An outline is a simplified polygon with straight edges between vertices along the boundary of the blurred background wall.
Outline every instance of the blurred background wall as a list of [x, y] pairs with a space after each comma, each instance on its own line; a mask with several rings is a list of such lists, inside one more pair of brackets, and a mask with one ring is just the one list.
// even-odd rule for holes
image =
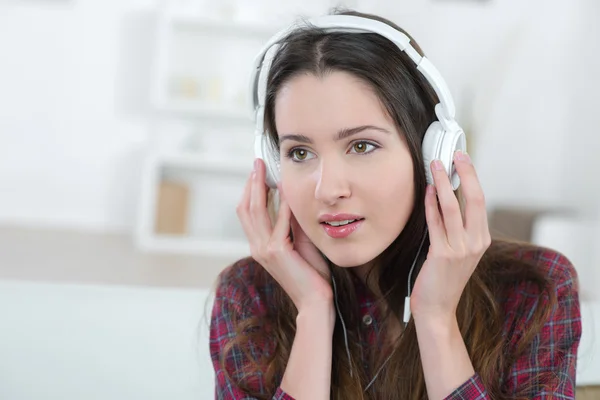
[[[217, 254], [245, 254], [244, 237], [233, 210], [252, 161], [252, 123], [240, 97], [246, 96], [246, 79], [252, 57], [269, 35], [298, 17], [324, 14], [333, 6], [342, 5], [388, 17], [413, 35], [446, 79], [456, 100], [459, 120], [469, 135], [469, 146], [484, 188], [492, 222], [497, 216], [526, 240], [544, 237], [542, 244], [558, 245], [581, 266], [599, 259], [600, 179], [593, 171], [600, 144], [598, 103], [600, 59], [599, 3], [593, 0], [549, 1], [486, 0], [348, 1], [311, 0], [280, 3], [275, 1], [141, 0], [104, 1], [84, 0], [2, 0], [0, 10], [0, 225], [121, 233], [135, 237], [139, 249], [194, 253], [198, 248], [221, 249]], [[187, 212], [185, 232], [192, 236], [219, 237], [220, 243], [201, 241], [156, 241], [152, 231], [160, 190], [169, 192]], [[167, 99], [174, 86], [181, 92], [199, 91], [212, 92], [208, 104], [235, 90], [235, 109], [203, 107]], [[149, 161], [153, 153], [178, 152], [183, 148], [211, 150], [191, 153], [191, 158], [171, 160], [178, 170], [176, 181], [185, 181], [185, 187], [159, 187], [160, 178], [173, 172]], [[561, 216], [538, 235], [534, 218], [543, 212]], [[571, 230], [586, 232], [576, 244], [564, 243], [563, 215]], [[237, 175], [212, 166], [234, 162]], [[527, 217], [531, 226], [518, 230], [514, 226]], [[212, 25], [197, 22], [203, 19], [228, 21]], [[197, 82], [197, 70], [213, 81]], [[177, 18], [164, 17], [175, 9]], [[208, 167], [195, 165], [204, 158]], [[226, 246], [231, 238], [237, 245]]]
[[[135, 221], [141, 160], [149, 138], [150, 106], [148, 97], [156, 35], [153, 22], [157, 2], [136, 0], [106, 1], [82, 0], [27, 1], [5, 1], [0, 4], [0, 45], [2, 62], [0, 66], [0, 221], [21, 224], [63, 226], [96, 230], [131, 231]], [[491, 206], [503, 203], [564, 207], [595, 217], [600, 209], [599, 181], [594, 173], [594, 150], [600, 148], [600, 136], [596, 131], [600, 118], [595, 109], [600, 82], [596, 77], [600, 66], [600, 33], [595, 21], [600, 12], [597, 0], [547, 1], [481, 1], [423, 0], [398, 2], [380, 1], [358, 2], [357, 9], [383, 14], [409, 30], [447, 79], [454, 94], [462, 120], [474, 139], [471, 147]], [[331, 4], [322, 0], [311, 8], [325, 12]]]

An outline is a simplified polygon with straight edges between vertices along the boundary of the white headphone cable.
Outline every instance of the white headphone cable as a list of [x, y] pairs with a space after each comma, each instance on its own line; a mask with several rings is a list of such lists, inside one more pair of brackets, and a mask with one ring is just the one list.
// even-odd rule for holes
[[350, 375], [352, 378], [353, 374], [350, 353], [348, 343], [347, 332], [344, 320], [342, 316], [340, 311], [338, 302], [337, 289], [335, 281], [333, 274], [331, 276], [334, 293], [334, 297], [336, 309], [338, 315], [341, 321], [343, 330], [345, 345], [346, 350], [349, 363], [350, 371]]
[[[421, 242], [416, 256], [409, 272], [408, 283], [408, 294], [405, 299], [404, 314], [404, 323], [405, 329], [410, 317], [410, 301], [411, 279], [414, 268], [416, 266], [416, 262], [421, 252], [421, 250], [428, 232], [426, 228], [426, 231]], [[382, 364], [373, 377], [369, 384], [365, 387], [365, 392], [369, 389], [390, 359], [393, 354], [393, 351], [386, 359]]]
[[[413, 271], [423, 246], [428, 231], [426, 231], [422, 239], [416, 256], [409, 271], [408, 284], [408, 294], [405, 299], [404, 312], [404, 325], [406, 326], [410, 318], [410, 301], [411, 279]], [[350, 371], [350, 375], [352, 378], [353, 373], [346, 329], [345, 322], [341, 314], [338, 301], [337, 288], [333, 274], [331, 275], [336, 311], [342, 324], [343, 331], [346, 351], [349, 363]], [[393, 354], [393, 351], [382, 364], [364, 390], [366, 392], [372, 385], [390, 359]]]
[[411, 282], [412, 274], [418, 258], [421, 252], [423, 245], [428, 233], [428, 228], [426, 227], [425, 233], [422, 239], [416, 256], [410, 269], [408, 278], [407, 287], [407, 295], [404, 302], [404, 313], [403, 320], [405, 327], [408, 323], [411, 315], [410, 306]]

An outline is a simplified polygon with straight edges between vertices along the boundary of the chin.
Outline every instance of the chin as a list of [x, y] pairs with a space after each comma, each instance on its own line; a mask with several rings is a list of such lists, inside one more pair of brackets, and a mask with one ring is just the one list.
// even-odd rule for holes
[[358, 246], [355, 244], [349, 244], [347, 245], [353, 249], [349, 251], [345, 246], [341, 246], [338, 248], [333, 248], [326, 246], [319, 250], [335, 265], [344, 268], [350, 268], [364, 265], [375, 259], [380, 253], [380, 252], [374, 249], [366, 249], [362, 246]]

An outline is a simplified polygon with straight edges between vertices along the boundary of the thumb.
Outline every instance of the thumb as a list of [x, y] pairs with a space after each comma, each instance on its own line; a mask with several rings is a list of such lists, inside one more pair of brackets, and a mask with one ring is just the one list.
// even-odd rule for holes
[[305, 243], [309, 243], [312, 244], [302, 228], [300, 226], [298, 222], [293, 213], [291, 213], [290, 222], [290, 224], [294, 240], [294, 243], [301, 244]]
[[[326, 259], [308, 237], [298, 222], [295, 216], [289, 207], [282, 189], [280, 183], [278, 186], [280, 198], [287, 210], [284, 217], [287, 217], [289, 221], [288, 229], [291, 229], [294, 250], [308, 263], [324, 276], [329, 276], [330, 274], [328, 263]], [[284, 230], [283, 226], [280, 230]]]
[[292, 230], [294, 247], [298, 254], [303, 257], [306, 261], [325, 277], [328, 277], [330, 274], [328, 262], [319, 250], [309, 238], [299, 224], [292, 212], [290, 220], [290, 225]]
[[[281, 234], [285, 232], [281, 232], [287, 229], [285, 233], [286, 235], [289, 234], [289, 230], [291, 230], [294, 243], [308, 240], [302, 229], [300, 228], [296, 219], [290, 208], [280, 183], [277, 184], [278, 189], [280, 205], [280, 221], [277, 222], [279, 226], [275, 228]], [[301, 236], [303, 239], [298, 240]]]
[[287, 203], [284, 198], [281, 198], [280, 201], [277, 219], [274, 227], [273, 228], [273, 237], [275, 237], [279, 240], [284, 240], [289, 236], [290, 226], [291, 211]]

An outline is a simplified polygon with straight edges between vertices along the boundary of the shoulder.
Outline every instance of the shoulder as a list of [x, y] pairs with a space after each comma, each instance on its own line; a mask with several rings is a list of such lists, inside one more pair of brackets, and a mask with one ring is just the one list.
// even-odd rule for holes
[[509, 332], [515, 330], [520, 331], [524, 330], [538, 319], [544, 327], [543, 331], [553, 326], [561, 326], [564, 330], [568, 325], [574, 334], [581, 329], [578, 276], [575, 267], [569, 259], [562, 253], [553, 249], [532, 245], [522, 245], [514, 254], [514, 264], [512, 271], [522, 269], [513, 275], [516, 279], [505, 287], [502, 303], [506, 318], [505, 327]]
[[233, 308], [240, 313], [247, 314], [257, 314], [266, 313], [268, 301], [273, 289], [273, 281], [268, 274], [258, 262], [251, 257], [246, 257], [236, 261], [229, 265], [220, 272], [215, 283], [215, 301], [216, 305], [225, 305]]
[[249, 393], [259, 393], [264, 395], [267, 390], [263, 367], [269, 360], [274, 351], [275, 340], [271, 340], [265, 328], [269, 325], [269, 307], [272, 302], [270, 298], [274, 281], [261, 265], [251, 257], [238, 260], [224, 268], [218, 276], [215, 283], [215, 295], [210, 324], [209, 344], [211, 357], [215, 371], [216, 387], [215, 398], [240, 399], [256, 398]]
[[[541, 246], [529, 245], [519, 249], [516, 256], [516, 260], [522, 261], [525, 265], [529, 265], [533, 270], [532, 272], [546, 281], [546, 290], [551, 292], [558, 302], [567, 297], [578, 297], [578, 275], [575, 267], [569, 259], [559, 251]], [[521, 294], [517, 291], [512, 293], [513, 296], [526, 295], [536, 296], [538, 290], [533, 290], [531, 285], [525, 285], [521, 284]]]
[[245, 257], [234, 262], [226, 266], [218, 275], [216, 283], [217, 289], [227, 288], [232, 289], [236, 286], [242, 285], [246, 286], [253, 282], [256, 276], [258, 268], [261, 268], [259, 264], [251, 257]]
[[564, 287], [568, 287], [577, 288], [578, 280], [576, 269], [569, 259], [563, 254], [555, 250], [538, 246], [533, 246], [520, 254], [522, 259], [533, 261], [539, 270], [552, 282], [556, 285], [556, 289], [560, 291]]

